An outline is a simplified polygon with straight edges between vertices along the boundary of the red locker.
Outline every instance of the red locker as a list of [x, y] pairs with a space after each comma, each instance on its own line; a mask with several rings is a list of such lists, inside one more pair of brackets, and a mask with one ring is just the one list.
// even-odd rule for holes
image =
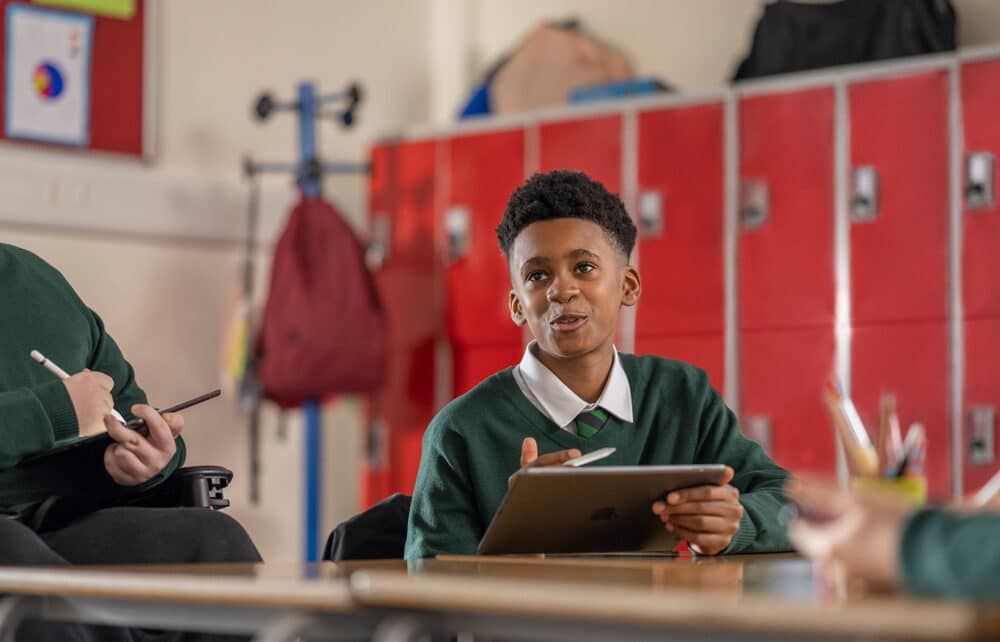
[[945, 499], [951, 496], [951, 434], [948, 399], [949, 378], [947, 325], [934, 321], [854, 327], [851, 354], [852, 376], [851, 394], [859, 413], [873, 440], [877, 436], [880, 395], [888, 392], [895, 393], [899, 418], [904, 434], [911, 422], [921, 422], [927, 430], [928, 446], [926, 470], [930, 498]]
[[441, 269], [434, 248], [436, 141], [422, 141], [376, 147], [372, 152], [372, 178], [370, 184], [370, 256], [379, 260], [374, 273], [389, 323], [389, 357], [387, 381], [368, 408], [368, 454], [362, 474], [361, 503], [366, 507], [393, 493], [411, 490], [420, 455], [420, 439], [434, 412], [435, 341], [441, 331], [442, 305]]
[[523, 354], [523, 347], [520, 342], [515, 344], [486, 346], [452, 346], [452, 359], [453, 365], [452, 378], [453, 397], [457, 397], [473, 388], [480, 382], [499, 371], [519, 363]]
[[[981, 204], [965, 209], [963, 217], [963, 304], [966, 317], [1000, 316], [1000, 261], [1000, 211], [994, 194], [992, 204]], [[997, 186], [996, 158], [1000, 153], [1000, 121], [997, 117], [997, 107], [1000, 103], [1000, 61], [993, 60], [966, 64], [962, 67], [961, 76], [964, 125], [965, 159], [972, 153], [987, 153], [993, 156], [992, 180], [994, 192]]]
[[833, 241], [834, 219], [834, 94], [831, 87], [808, 90], [743, 98], [739, 104], [740, 171], [742, 195], [738, 260], [739, 270], [740, 329], [764, 330], [833, 324], [835, 311]]
[[653, 335], [640, 335], [636, 337], [635, 353], [639, 355], [653, 355], [682, 361], [696, 366], [706, 371], [711, 384], [721, 395], [724, 391], [724, 339], [722, 332], [699, 334]]
[[[853, 185], [858, 168], [874, 167], [877, 187], [876, 211], [871, 222], [854, 222], [851, 227], [852, 314], [855, 325], [892, 321], [935, 320], [947, 318], [948, 165], [948, 72], [938, 71], [910, 76], [860, 83], [849, 86], [850, 132], [850, 157]], [[852, 216], [857, 216], [853, 209], [860, 196], [856, 191], [852, 196]]]
[[621, 194], [622, 116], [617, 114], [583, 119], [544, 123], [539, 126], [539, 173], [559, 169], [569, 169], [584, 172], [591, 178], [600, 182], [613, 194]]
[[822, 401], [823, 384], [834, 367], [835, 345], [833, 330], [831, 326], [773, 331], [743, 331], [740, 338], [741, 404], [741, 428], [745, 434], [763, 443], [775, 461], [795, 474], [806, 472], [833, 475], [837, 469], [834, 433]]
[[524, 137], [521, 129], [454, 137], [449, 143], [446, 203], [439, 222], [446, 259], [446, 316], [447, 336], [453, 344], [473, 346], [498, 345], [521, 345], [521, 329], [511, 321], [508, 304], [510, 285], [508, 269], [497, 242], [495, 232], [509, 196], [524, 181]]
[[1000, 318], [982, 318], [967, 321], [964, 326], [965, 334], [965, 390], [962, 416], [963, 480], [964, 493], [975, 493], [998, 469], [996, 435], [996, 413], [1000, 403]]
[[721, 333], [724, 325], [723, 232], [724, 212], [723, 105], [714, 103], [642, 112], [638, 118], [639, 258], [640, 272], [644, 279], [642, 296], [636, 314], [637, 352], [647, 336], [682, 333]]

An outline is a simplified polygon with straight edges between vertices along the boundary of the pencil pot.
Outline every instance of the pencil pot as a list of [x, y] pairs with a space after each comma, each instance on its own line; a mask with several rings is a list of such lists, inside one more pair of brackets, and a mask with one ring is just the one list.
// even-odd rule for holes
[[877, 492], [887, 495], [892, 495], [917, 507], [925, 506], [927, 498], [927, 478], [921, 474], [890, 479], [884, 479], [872, 477], [855, 477], [851, 479], [851, 488], [856, 491], [863, 492]]

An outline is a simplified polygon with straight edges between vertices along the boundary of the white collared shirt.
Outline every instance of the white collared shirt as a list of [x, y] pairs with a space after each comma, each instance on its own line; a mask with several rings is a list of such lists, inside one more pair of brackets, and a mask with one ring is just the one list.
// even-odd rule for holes
[[630, 384], [622, 366], [616, 349], [612, 347], [614, 358], [610, 375], [600, 396], [595, 403], [589, 404], [578, 396], [536, 357], [531, 350], [536, 343], [532, 341], [525, 349], [522, 360], [513, 370], [514, 379], [522, 392], [537, 409], [562, 429], [576, 434], [575, 418], [582, 412], [590, 411], [599, 406], [627, 423], [633, 423], [633, 411]]

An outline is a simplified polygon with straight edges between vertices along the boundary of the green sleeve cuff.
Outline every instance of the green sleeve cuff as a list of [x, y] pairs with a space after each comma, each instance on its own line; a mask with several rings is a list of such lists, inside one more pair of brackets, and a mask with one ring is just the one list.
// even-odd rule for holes
[[758, 533], [756, 526], [744, 506], [744, 512], [741, 518], [739, 528], [727, 547], [723, 550], [721, 554], [732, 554], [737, 553], [750, 547], [756, 541]]
[[54, 440], [58, 442], [79, 437], [79, 427], [77, 417], [68, 391], [62, 380], [55, 380], [33, 388], [34, 392], [48, 417], [52, 427]]

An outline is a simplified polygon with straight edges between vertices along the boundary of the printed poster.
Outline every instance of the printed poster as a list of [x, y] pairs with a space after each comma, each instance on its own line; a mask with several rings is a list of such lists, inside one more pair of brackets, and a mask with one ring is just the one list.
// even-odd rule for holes
[[94, 16], [41, 9], [11, 3], [7, 8], [6, 22], [7, 26], [5, 135], [9, 138], [27, 139], [65, 145], [86, 146], [89, 140], [90, 73]]

